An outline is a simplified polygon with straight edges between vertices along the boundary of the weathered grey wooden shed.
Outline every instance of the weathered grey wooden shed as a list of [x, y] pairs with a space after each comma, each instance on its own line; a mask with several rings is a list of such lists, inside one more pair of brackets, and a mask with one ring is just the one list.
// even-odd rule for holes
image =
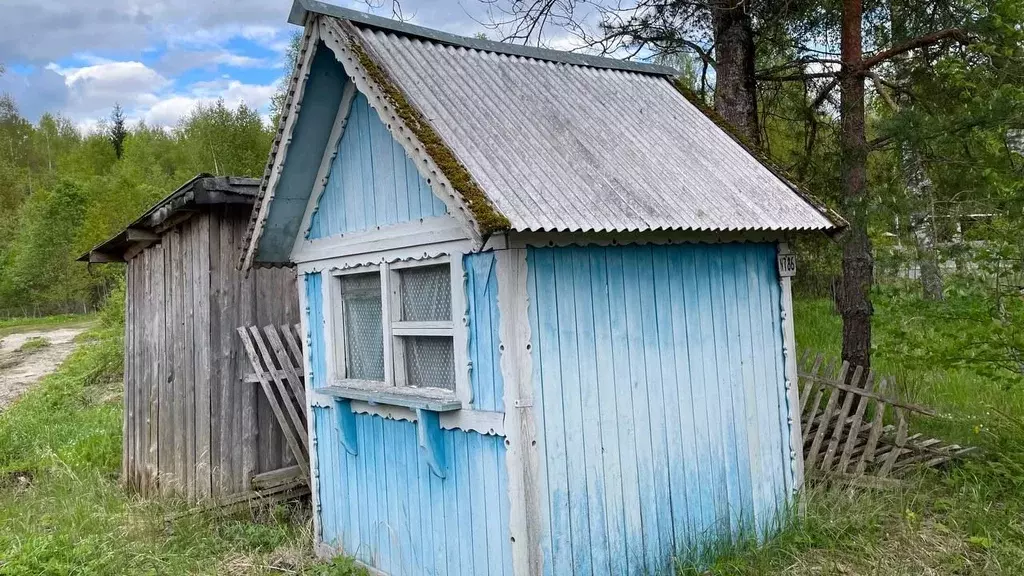
[[248, 490], [253, 476], [295, 464], [266, 396], [245, 375], [251, 371], [236, 329], [240, 326], [293, 325], [299, 321], [294, 269], [286, 267], [256, 269], [247, 276], [235, 268], [259, 181], [255, 179], [198, 175], [167, 196], [122, 231], [79, 258], [90, 263], [125, 262], [127, 266], [125, 345], [123, 478], [126, 485], [144, 495], [177, 495], [194, 501]]

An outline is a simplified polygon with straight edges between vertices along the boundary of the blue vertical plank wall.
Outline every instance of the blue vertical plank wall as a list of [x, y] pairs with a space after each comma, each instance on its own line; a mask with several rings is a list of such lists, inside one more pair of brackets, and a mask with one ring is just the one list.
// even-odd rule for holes
[[470, 380], [474, 408], [478, 410], [504, 412], [504, 391], [500, 365], [499, 313], [497, 291], [496, 259], [493, 251], [464, 255], [468, 315], [468, 345], [471, 364]]
[[[349, 454], [341, 444], [337, 420], [339, 405], [313, 407], [312, 420], [321, 531], [321, 541], [389, 575], [512, 575], [511, 544], [509, 540], [509, 500], [504, 437], [459, 430], [445, 430], [442, 434], [448, 468], [445, 480], [431, 473], [418, 445], [416, 423], [363, 413], [355, 414], [357, 455]], [[322, 386], [320, 375], [326, 373], [320, 274], [305, 275], [310, 333], [309, 347], [314, 387]], [[467, 293], [495, 297], [493, 265], [485, 263], [494, 256], [467, 256], [467, 281], [475, 288]], [[478, 313], [470, 324], [486, 330], [490, 343], [498, 326], [484, 323], [483, 318], [496, 321], [490, 301], [469, 304]], [[501, 394], [501, 383], [488, 382], [491, 369], [476, 371], [474, 386]], [[481, 346], [480, 364], [493, 353], [489, 344]]]
[[528, 288], [541, 482], [543, 527], [542, 542], [545, 574], [670, 574], [673, 561], [733, 536], [763, 536], [773, 528], [789, 500], [793, 484], [784, 371], [779, 281], [775, 267], [775, 244], [740, 243], [530, 248]]
[[322, 281], [322, 273], [306, 273], [304, 277], [306, 296], [306, 309], [311, 366], [313, 374], [309, 375], [312, 388], [320, 388], [326, 385], [326, 355], [324, 349], [324, 319]]
[[435, 196], [399, 143], [394, 140], [363, 94], [358, 93], [353, 101], [335, 157], [331, 165], [327, 183], [312, 216], [306, 239], [316, 239], [346, 233], [368, 230], [393, 224], [445, 215], [446, 205]]
[[313, 407], [320, 507], [321, 541], [385, 573], [393, 575], [511, 575], [511, 550], [508, 538], [508, 498], [503, 437], [456, 430], [443, 431], [448, 473], [444, 480], [433, 474], [420, 454], [415, 423], [366, 414], [356, 414], [357, 455], [349, 454], [341, 445], [334, 411], [339, 408]]

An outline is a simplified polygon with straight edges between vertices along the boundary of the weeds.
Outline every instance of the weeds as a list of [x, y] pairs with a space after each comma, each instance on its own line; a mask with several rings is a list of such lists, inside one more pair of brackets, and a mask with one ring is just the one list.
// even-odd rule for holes
[[51, 342], [46, 337], [33, 337], [28, 339], [18, 348], [18, 352], [27, 352], [36, 351], [51, 346]]
[[[934, 407], [943, 415], [938, 418], [915, 419], [912, 424], [916, 431], [983, 448], [982, 456], [943, 470], [921, 470], [904, 480], [899, 489], [869, 490], [841, 485], [808, 486], [801, 496], [805, 512], [788, 518], [777, 535], [761, 545], [749, 539], [721, 547], [715, 559], [679, 567], [679, 574], [751, 575], [772, 574], [813, 575], [953, 575], [1024, 574], [1024, 391], [966, 366], [950, 367], [909, 358], [904, 347], [892, 344], [911, 331], [929, 331], [911, 311], [916, 307], [910, 300], [881, 298], [876, 301], [874, 367], [877, 373], [896, 377], [896, 393], [909, 400]], [[827, 299], [797, 302], [796, 321], [798, 347], [839, 356], [841, 324]], [[914, 341], [940, 350], [950, 343], [928, 341], [953, 331], [949, 326], [916, 336]]]
[[312, 554], [309, 511], [306, 506], [284, 505], [224, 517], [214, 513], [185, 516], [165, 526], [164, 515], [184, 510], [182, 503], [145, 501], [127, 494], [119, 486], [122, 405], [120, 395], [120, 372], [123, 361], [120, 319], [116, 310], [101, 315], [100, 326], [92, 331], [57, 372], [49, 376], [0, 415], [0, 574], [7, 576], [86, 574], [298, 574], [343, 575], [360, 573], [342, 560], [330, 565], [318, 564]]

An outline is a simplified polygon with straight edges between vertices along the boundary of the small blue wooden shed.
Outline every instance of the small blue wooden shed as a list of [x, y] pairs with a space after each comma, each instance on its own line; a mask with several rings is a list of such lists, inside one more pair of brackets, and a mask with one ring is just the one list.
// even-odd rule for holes
[[802, 479], [789, 277], [795, 268], [785, 240], [793, 233], [838, 230], [844, 223], [772, 172], [678, 92], [670, 68], [463, 38], [307, 0], [296, 0], [289, 21], [305, 27], [300, 57], [249, 231], [243, 267], [289, 262], [297, 266], [303, 319], [316, 546], [320, 555], [348, 554], [382, 574], [654, 574], [668, 572], [676, 559], [724, 538], [770, 532]]

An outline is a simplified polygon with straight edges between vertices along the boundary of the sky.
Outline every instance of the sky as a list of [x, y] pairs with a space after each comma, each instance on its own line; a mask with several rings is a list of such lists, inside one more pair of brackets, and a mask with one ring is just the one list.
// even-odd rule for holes
[[[292, 0], [0, 0], [0, 62], [7, 70], [0, 78], [0, 93], [12, 94], [22, 115], [35, 123], [43, 112], [60, 113], [85, 130], [94, 130], [101, 119], [108, 117], [115, 103], [121, 104], [130, 121], [170, 127], [199, 103], [210, 103], [221, 97], [232, 108], [243, 102], [268, 116], [269, 100], [286, 71], [284, 61], [290, 35], [300, 28], [286, 23]], [[481, 31], [496, 36], [477, 21], [486, 21], [485, 4], [480, 0], [401, 0], [403, 16], [413, 23], [467, 36]], [[331, 0], [338, 5], [388, 16], [392, 14], [391, 0], [374, 8], [359, 0]]]

